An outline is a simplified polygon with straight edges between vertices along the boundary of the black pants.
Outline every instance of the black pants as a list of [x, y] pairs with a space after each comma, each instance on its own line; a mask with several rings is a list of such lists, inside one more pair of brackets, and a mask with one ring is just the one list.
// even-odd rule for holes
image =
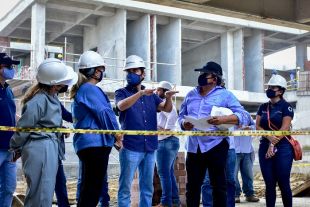
[[192, 153], [188, 152], [186, 162], [187, 177], [186, 192], [186, 201], [188, 207], [199, 207], [200, 201], [201, 188], [207, 169], [209, 173], [210, 182], [213, 190], [213, 207], [226, 207], [227, 198], [226, 191], [227, 186], [226, 183], [226, 178], [225, 169], [229, 145], [227, 141], [223, 140], [222, 142], [207, 152], [203, 153], [202, 154], [199, 148], [197, 153]]
[[94, 147], [88, 148], [82, 150], [78, 152], [78, 156], [82, 163], [82, 176], [80, 196], [79, 197], [77, 207], [96, 207], [98, 203], [101, 193], [103, 185], [104, 178], [105, 174], [106, 176], [109, 157], [111, 151], [111, 147]]

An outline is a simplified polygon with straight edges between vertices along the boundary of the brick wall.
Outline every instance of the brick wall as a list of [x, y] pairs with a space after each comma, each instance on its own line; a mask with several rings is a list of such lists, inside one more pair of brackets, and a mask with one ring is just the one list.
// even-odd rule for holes
[[[179, 152], [176, 159], [174, 167], [174, 171], [176, 178], [179, 191], [180, 200], [181, 202], [181, 207], [186, 206], [185, 194], [186, 188], [186, 179], [185, 158], [185, 153], [183, 152]], [[136, 171], [132, 185], [131, 190], [131, 206], [134, 207], [138, 207], [139, 201], [139, 183], [138, 174]], [[161, 195], [161, 190], [160, 181], [158, 176], [156, 172], [154, 177], [153, 183], [154, 187], [153, 204], [155, 205], [159, 204], [159, 199]]]

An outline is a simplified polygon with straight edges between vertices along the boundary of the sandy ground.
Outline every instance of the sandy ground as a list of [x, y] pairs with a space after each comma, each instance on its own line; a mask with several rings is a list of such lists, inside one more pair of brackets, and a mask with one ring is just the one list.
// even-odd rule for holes
[[[251, 203], [245, 202], [245, 198], [241, 196], [241, 202], [240, 204], [236, 204], [237, 207], [246, 207], [250, 206], [261, 207], [266, 206], [264, 196], [264, 185], [263, 180], [260, 174], [255, 175], [255, 183], [254, 181], [255, 190], [257, 195], [260, 199], [260, 202], [256, 203]], [[116, 203], [117, 198], [118, 180], [118, 176], [112, 176], [110, 177], [109, 178], [109, 192], [111, 199], [110, 203], [112, 207], [116, 207], [117, 205], [117, 201]], [[67, 184], [70, 202], [74, 207], [75, 205], [76, 180], [70, 179], [69, 179]], [[291, 182], [292, 188], [293, 189], [301, 184], [307, 179], [309, 179], [307, 175], [296, 174], [292, 174], [291, 178]], [[293, 200], [294, 207], [305, 207], [310, 205], [310, 197], [306, 197], [300, 198], [295, 197]], [[19, 193], [24, 194], [26, 187], [25, 183], [23, 182], [19, 182], [18, 185], [17, 189], [17, 193]], [[277, 194], [278, 196], [276, 206], [278, 207], [283, 206], [281, 199], [280, 193], [278, 190]], [[55, 207], [58, 205], [54, 205]]]

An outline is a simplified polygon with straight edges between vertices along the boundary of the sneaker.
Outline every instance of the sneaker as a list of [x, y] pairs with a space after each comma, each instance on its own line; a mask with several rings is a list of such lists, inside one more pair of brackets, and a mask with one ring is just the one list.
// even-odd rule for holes
[[240, 203], [240, 197], [235, 197], [235, 203]]
[[246, 197], [246, 201], [249, 202], [259, 202], [260, 199], [254, 195]]

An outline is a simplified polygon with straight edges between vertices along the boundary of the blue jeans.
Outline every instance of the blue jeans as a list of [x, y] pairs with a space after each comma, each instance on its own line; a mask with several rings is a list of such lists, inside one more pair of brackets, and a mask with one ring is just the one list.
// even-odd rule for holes
[[171, 136], [163, 140], [160, 140], [158, 145], [158, 149], [156, 155], [157, 169], [161, 184], [162, 189], [161, 204], [171, 207], [173, 203], [178, 205], [180, 204], [177, 185], [176, 180], [174, 173], [174, 163], [180, 146], [178, 137]]
[[139, 207], [147, 207], [152, 206], [153, 184], [153, 179], [155, 163], [155, 152], [140, 152], [132, 151], [124, 148], [119, 151], [120, 165], [119, 189], [118, 192], [118, 207], [130, 207], [131, 202], [130, 199], [131, 193], [130, 195], [131, 186], [134, 176], [136, 169], [138, 168], [139, 175], [139, 179], [140, 197]]
[[64, 171], [63, 165], [61, 160], [59, 160], [59, 164], [57, 173], [56, 178], [55, 192], [57, 200], [57, 205], [60, 207], [70, 207], [69, 200], [68, 202], [68, 197], [66, 183], [66, 177]]
[[[99, 207], [104, 207], [109, 206], [110, 197], [108, 193], [108, 176], [106, 173], [106, 176], [104, 177], [103, 188], [102, 186], [102, 191], [101, 195], [99, 199]], [[83, 162], [79, 161], [79, 172], [77, 184], [76, 199], [77, 202], [79, 197], [80, 192], [82, 176], [82, 163]]]
[[[244, 195], [247, 197], [253, 196], [254, 194], [253, 181], [253, 168], [254, 156], [255, 156], [254, 152], [250, 153], [238, 153], [236, 154], [237, 158], [236, 160], [235, 177], [236, 188], [236, 192], [235, 196], [238, 197], [242, 194], [241, 193], [243, 190]], [[242, 179], [242, 191], [240, 185], [238, 178], [238, 173], [239, 169], [241, 174]]]
[[266, 207], [274, 207], [276, 200], [276, 184], [278, 183], [282, 196], [282, 200], [284, 207], [292, 207], [292, 192], [290, 186], [290, 175], [293, 159], [293, 150], [291, 144], [284, 138], [276, 145], [277, 151], [275, 155], [267, 160], [265, 156], [269, 145], [269, 141], [267, 139], [263, 138], [260, 143], [259, 150], [259, 161], [261, 170], [265, 183], [266, 189], [265, 193], [266, 199]]
[[0, 149], [0, 205], [3, 207], [11, 207], [13, 198], [13, 194], [16, 188], [16, 164], [15, 162], [11, 162], [12, 158], [12, 153], [7, 150]]
[[[227, 156], [226, 169], [227, 192], [227, 207], [234, 207], [235, 205], [235, 172], [236, 156], [235, 149], [229, 149], [228, 152]], [[206, 174], [202, 187], [202, 202], [204, 207], [211, 207], [213, 206], [212, 197], [212, 187], [210, 183], [208, 170]]]

